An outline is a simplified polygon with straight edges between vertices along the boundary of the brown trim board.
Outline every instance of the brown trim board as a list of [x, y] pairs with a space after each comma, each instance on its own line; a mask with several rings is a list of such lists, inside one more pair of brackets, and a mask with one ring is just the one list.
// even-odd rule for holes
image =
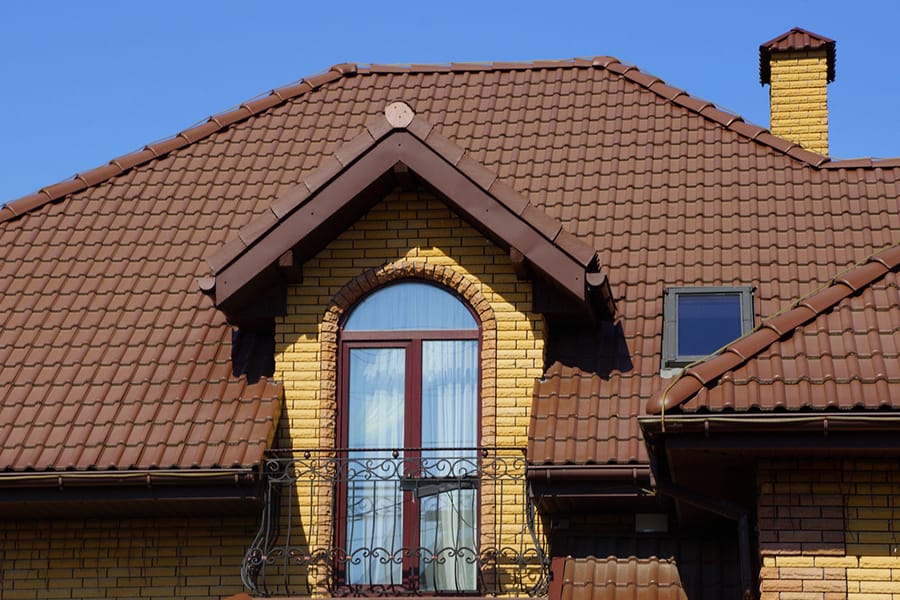
[[[215, 272], [214, 298], [217, 306], [226, 313], [247, 301], [247, 292], [272, 283], [279, 257], [294, 249], [299, 249], [299, 259], [309, 258], [348, 225], [362, 214], [396, 185], [395, 166], [401, 163], [480, 232], [506, 250], [514, 249], [544, 278], [583, 306], [598, 305], [595, 296], [609, 296], [607, 279], [587, 276], [599, 272], [596, 252], [563, 230], [561, 224], [498, 181], [496, 176], [467, 156], [463, 150], [433, 131], [433, 127], [414, 115], [403, 124], [389, 121], [390, 115], [370, 124], [364, 134], [340, 150], [289, 194], [307, 196], [298, 201], [276, 201], [272, 209], [246, 226], [239, 238], [232, 240], [207, 260]], [[591, 285], [595, 280], [603, 282], [603, 290]]]

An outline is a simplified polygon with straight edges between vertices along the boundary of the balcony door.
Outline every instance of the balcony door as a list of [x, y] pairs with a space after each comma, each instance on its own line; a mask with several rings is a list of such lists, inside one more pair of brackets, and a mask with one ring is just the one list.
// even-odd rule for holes
[[339, 442], [346, 450], [345, 482], [338, 499], [339, 519], [336, 542], [343, 551], [341, 584], [362, 591], [400, 588], [437, 592], [472, 592], [477, 590], [478, 461], [477, 456], [479, 412], [479, 325], [469, 308], [449, 291], [426, 282], [408, 281], [381, 288], [358, 303], [341, 329]]

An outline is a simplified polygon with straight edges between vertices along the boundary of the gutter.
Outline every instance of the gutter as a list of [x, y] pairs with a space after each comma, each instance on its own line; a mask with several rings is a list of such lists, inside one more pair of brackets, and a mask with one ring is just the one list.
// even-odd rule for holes
[[116, 486], [154, 488], [187, 485], [232, 485], [236, 487], [252, 485], [259, 480], [259, 475], [254, 468], [240, 468], [238, 469], [197, 469], [167, 470], [149, 469], [121, 471], [73, 471], [51, 472], [14, 472], [0, 473], [0, 489], [31, 488], [55, 488], [60, 490], [75, 488]]
[[527, 479], [533, 483], [546, 482], [562, 483], [605, 482], [631, 482], [637, 484], [649, 484], [651, 476], [650, 465], [617, 465], [563, 465], [531, 466], [527, 467], [526, 474]]
[[864, 429], [868, 431], [877, 430], [900, 430], [900, 413], [895, 412], [889, 413], [870, 412], [865, 414], [841, 413], [795, 414], [771, 413], [747, 414], [684, 414], [637, 417], [643, 431], [655, 433], [701, 431], [708, 432], [714, 429], [720, 431], [735, 431], [747, 429], [761, 430], [804, 431], [853, 431]]

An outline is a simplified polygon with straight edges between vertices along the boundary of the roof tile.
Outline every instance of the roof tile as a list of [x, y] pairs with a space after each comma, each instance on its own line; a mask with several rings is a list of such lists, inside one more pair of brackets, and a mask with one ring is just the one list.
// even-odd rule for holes
[[567, 557], [564, 562], [559, 599], [564, 600], [591, 600], [601, 598], [605, 600], [687, 600], [687, 596], [683, 588], [675, 559], [622, 557], [611, 556], [606, 558], [590, 557], [582, 558]]
[[[6, 350], [0, 371], [1, 427], [11, 419], [22, 423], [22, 397], [50, 397], [49, 391], [72, 385], [58, 414], [72, 414], [108, 381], [117, 396], [143, 405], [123, 448], [117, 441], [93, 454], [105, 463], [120, 452], [121, 467], [145, 465], [136, 444], [152, 438], [146, 454], [158, 462], [162, 448], [183, 443], [181, 458], [203, 447], [201, 464], [222, 464], [223, 438], [200, 440], [225, 427], [188, 429], [187, 440], [166, 439], [170, 403], [184, 402], [183, 394], [200, 394], [205, 410], [232, 416], [248, 389], [231, 375], [228, 354], [231, 331], [192, 279], [203, 271], [203, 258], [266, 210], [281, 216], [307, 197], [287, 191], [376, 120], [373, 137], [387, 134], [389, 126], [381, 115], [388, 101], [403, 98], [434, 128], [419, 133], [433, 148], [444, 142], [445, 158], [456, 165], [464, 153], [497, 175], [489, 193], [519, 215], [527, 206], [521, 197], [563, 224], [560, 240], [575, 236], [606, 266], [621, 314], [620, 333], [567, 351], [549, 340], [547, 376], [536, 387], [534, 423], [533, 457], [552, 462], [638, 462], [646, 460], [635, 417], [654, 391], [666, 387], [659, 375], [663, 288], [680, 285], [756, 285], [758, 313], [767, 315], [831, 281], [834, 274], [876, 248], [895, 243], [900, 226], [900, 160], [825, 162], [696, 98], [608, 57], [585, 60], [509, 65], [337, 68], [321, 78], [280, 88], [267, 98], [221, 114], [173, 139], [116, 160], [107, 184], [85, 188], [79, 178], [11, 203], [0, 212], [0, 325], [15, 348]], [[872, 390], [873, 403], [895, 397], [896, 338], [871, 325], [850, 355], [839, 336], [817, 336], [802, 329], [779, 343], [777, 333], [765, 328], [731, 348], [748, 358], [777, 343], [786, 357], [780, 370], [771, 364], [772, 383], [742, 376], [742, 366], [722, 376], [716, 390], [749, 390], [750, 396], [797, 371], [803, 346], [810, 375], [790, 388], [818, 387], [838, 404], [845, 390]], [[884, 282], [843, 299], [834, 312], [846, 318], [880, 321], [894, 311], [884, 303], [897, 289]], [[40, 462], [40, 454], [20, 444], [31, 429], [15, 428], [11, 467]], [[84, 427], [74, 427], [62, 457], [73, 466], [84, 465]], [[136, 355], [126, 349], [131, 341], [152, 339], [162, 350]], [[561, 392], [576, 412], [557, 416], [545, 412]], [[86, 339], [105, 350], [98, 364], [82, 364]], [[197, 383], [208, 378], [224, 391], [166, 385], [171, 381]], [[281, 389], [271, 386], [262, 413], [273, 414]], [[853, 356], [866, 377], [841, 381]], [[234, 255], [225, 250], [211, 265], [226, 264]], [[51, 342], [28, 346], [49, 331]], [[802, 404], [789, 390], [782, 402]], [[806, 302], [820, 311], [817, 296]]]
[[[835, 279], [830, 286], [796, 302], [795, 307], [765, 321], [760, 328], [729, 345], [724, 352], [687, 370], [694, 378], [679, 377], [659, 396], [655, 396], [646, 406], [650, 414], [675, 409], [686, 411], [736, 409], [845, 409], [897, 407], [895, 394], [900, 392], [900, 350], [896, 342], [900, 329], [900, 293], [897, 274], [900, 269], [899, 244], [874, 255]], [[702, 391], [698, 383], [707, 384], [720, 377], [722, 382]], [[732, 352], [743, 360], [727, 358]], [[885, 361], [890, 361], [895, 367], [887, 369]]]

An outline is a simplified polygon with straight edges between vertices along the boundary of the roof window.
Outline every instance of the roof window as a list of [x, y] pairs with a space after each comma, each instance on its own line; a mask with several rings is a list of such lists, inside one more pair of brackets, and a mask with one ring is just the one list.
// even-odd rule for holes
[[753, 326], [753, 307], [752, 288], [748, 286], [728, 287], [675, 287], [666, 289], [664, 299], [663, 369], [682, 367], [707, 356], [751, 330]]

